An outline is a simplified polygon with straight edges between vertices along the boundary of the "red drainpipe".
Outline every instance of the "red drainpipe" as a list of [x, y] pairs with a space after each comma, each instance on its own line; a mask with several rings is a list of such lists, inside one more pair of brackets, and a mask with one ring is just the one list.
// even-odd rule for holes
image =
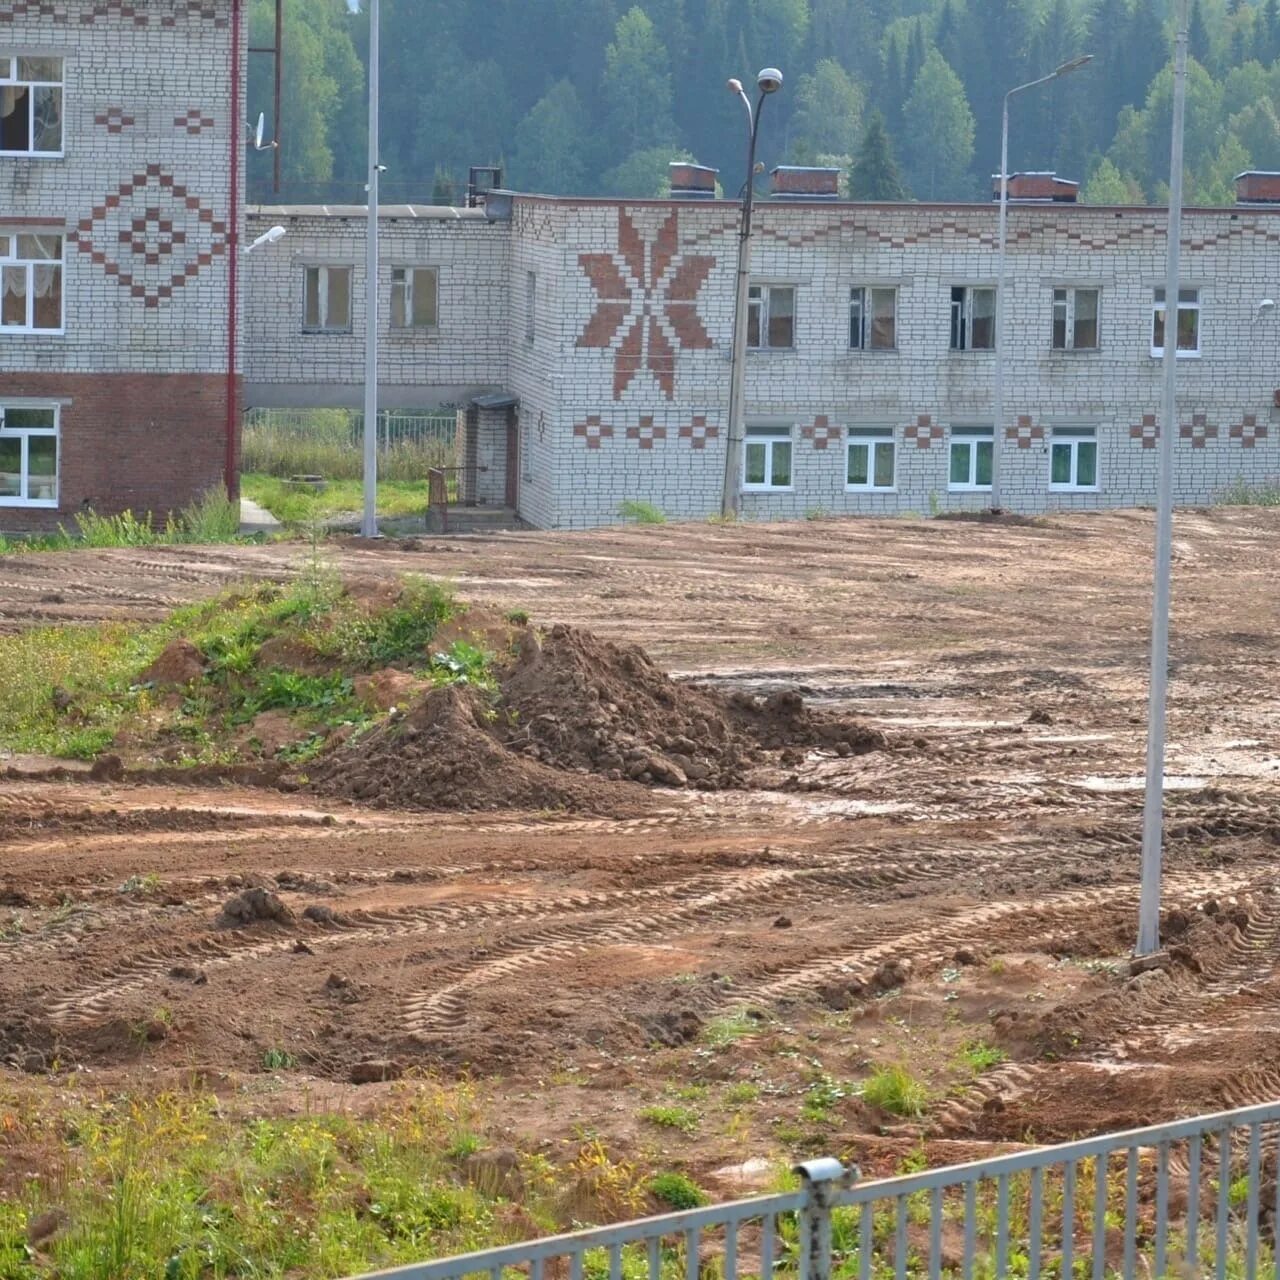
[[228, 236], [228, 344], [227, 367], [224, 480], [227, 493], [233, 498], [238, 495], [237, 455], [238, 409], [236, 356], [237, 336], [239, 230], [240, 202], [239, 198], [241, 123], [241, 50], [242, 0], [232, 0], [231, 37], [230, 122], [230, 186]]

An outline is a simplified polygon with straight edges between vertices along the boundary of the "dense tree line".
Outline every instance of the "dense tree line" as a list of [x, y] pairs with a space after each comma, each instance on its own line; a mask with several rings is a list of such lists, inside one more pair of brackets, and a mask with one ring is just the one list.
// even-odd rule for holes
[[[469, 164], [501, 164], [507, 185], [530, 191], [641, 196], [665, 193], [667, 161], [687, 157], [719, 168], [724, 189], [736, 193], [745, 177], [745, 112], [724, 85], [732, 74], [751, 84], [760, 65], [778, 65], [788, 78], [762, 121], [760, 156], [765, 162], [838, 164], [854, 199], [984, 199], [998, 164], [1003, 92], [1084, 51], [1096, 55], [1091, 67], [1017, 100], [1011, 135], [1012, 169], [1050, 169], [1086, 181], [1085, 197], [1095, 203], [1158, 201], [1165, 192], [1172, 90], [1170, 0], [383, 0], [382, 133], [386, 199], [447, 201], [460, 198]], [[1187, 147], [1190, 202], [1229, 200], [1234, 174], [1248, 167], [1280, 169], [1280, 0], [1193, 0]], [[287, 0], [282, 122], [284, 199], [363, 201], [367, 17], [348, 17], [343, 0]], [[271, 59], [255, 54], [250, 73], [250, 109], [271, 111]], [[269, 44], [274, 0], [253, 0], [253, 44]], [[269, 157], [252, 158], [251, 189], [256, 199], [271, 197]]]

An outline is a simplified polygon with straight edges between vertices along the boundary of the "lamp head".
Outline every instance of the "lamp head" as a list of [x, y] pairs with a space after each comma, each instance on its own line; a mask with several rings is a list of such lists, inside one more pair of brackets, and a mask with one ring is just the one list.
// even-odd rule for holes
[[783, 84], [783, 75], [777, 68], [767, 67], [758, 72], [757, 83], [762, 93], [771, 94], [780, 90]]
[[360, 0], [346, 0], [347, 9], [349, 14], [353, 16], [360, 14]]
[[1094, 54], [1085, 54], [1069, 61], [1058, 67], [1053, 74], [1057, 77], [1069, 74], [1086, 66], [1094, 60]]
[[280, 225], [275, 225], [268, 230], [265, 234], [265, 241], [268, 243], [275, 243], [284, 237], [286, 233], [286, 228]]
[[1270, 298], [1264, 298], [1257, 304], [1257, 313], [1259, 317], [1271, 314], [1275, 311], [1277, 304], [1275, 300]]
[[743, 86], [741, 81], [736, 78], [730, 78], [727, 83], [727, 87], [730, 92], [739, 95], [743, 93]]

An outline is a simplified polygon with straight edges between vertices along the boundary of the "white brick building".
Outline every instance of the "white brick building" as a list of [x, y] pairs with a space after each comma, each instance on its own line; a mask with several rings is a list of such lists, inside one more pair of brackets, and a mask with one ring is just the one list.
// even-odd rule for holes
[[[240, 206], [245, 132], [243, 0], [0, 0], [0, 530], [55, 525], [82, 507], [166, 511], [234, 474], [241, 406], [359, 404], [363, 377], [363, 209]], [[799, 198], [758, 206], [742, 508], [747, 518], [985, 508], [994, 450], [999, 450], [1003, 505], [1021, 511], [1143, 504], [1154, 499], [1160, 373], [1155, 326], [1164, 270], [1164, 214], [1154, 209], [1016, 203], [1010, 214], [1005, 422], [992, 423], [996, 209], [992, 206], [858, 205]], [[580, 528], [616, 520], [624, 501], [650, 502], [672, 518], [699, 518], [719, 510], [726, 446], [737, 205], [711, 200], [625, 201], [499, 195], [479, 210], [388, 207], [382, 210], [380, 401], [386, 408], [465, 407], [468, 495], [543, 527]], [[1280, 207], [1271, 180], [1252, 176], [1236, 207], [1188, 212], [1179, 335], [1183, 352], [1177, 446], [1179, 501], [1204, 504], [1233, 483], [1280, 480], [1277, 349], [1280, 313], [1258, 305], [1279, 295]], [[279, 222], [288, 236], [244, 257], [243, 244]], [[804, 174], [784, 173], [790, 192]]]

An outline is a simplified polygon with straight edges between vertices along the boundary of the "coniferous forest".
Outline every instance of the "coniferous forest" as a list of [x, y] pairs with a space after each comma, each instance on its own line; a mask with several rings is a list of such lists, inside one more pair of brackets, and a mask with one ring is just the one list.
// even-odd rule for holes
[[[1172, 93], [1170, 0], [383, 0], [381, 122], [384, 201], [455, 202], [462, 197], [469, 164], [501, 164], [506, 185], [523, 191], [644, 197], [665, 194], [668, 161], [684, 157], [719, 168], [725, 193], [736, 194], [745, 178], [745, 112], [724, 84], [733, 75], [753, 87], [758, 68], [775, 64], [787, 78], [762, 119], [759, 157], [764, 163], [829, 164], [843, 168], [847, 194], [856, 199], [986, 199], [998, 164], [1003, 93], [1081, 53], [1094, 54], [1092, 66], [1016, 100], [1011, 133], [1010, 169], [1050, 169], [1083, 182], [1088, 203], [1158, 203], [1165, 195]], [[1187, 134], [1188, 203], [1229, 203], [1235, 174], [1247, 168], [1280, 169], [1280, 0], [1193, 0]], [[368, 14], [351, 17], [343, 0], [286, 0], [282, 120], [282, 200], [364, 202]], [[272, 115], [272, 62], [268, 56], [252, 55], [249, 110]], [[251, 197], [273, 200], [269, 152], [251, 157]], [[253, 0], [253, 45], [270, 44], [275, 0]]]

